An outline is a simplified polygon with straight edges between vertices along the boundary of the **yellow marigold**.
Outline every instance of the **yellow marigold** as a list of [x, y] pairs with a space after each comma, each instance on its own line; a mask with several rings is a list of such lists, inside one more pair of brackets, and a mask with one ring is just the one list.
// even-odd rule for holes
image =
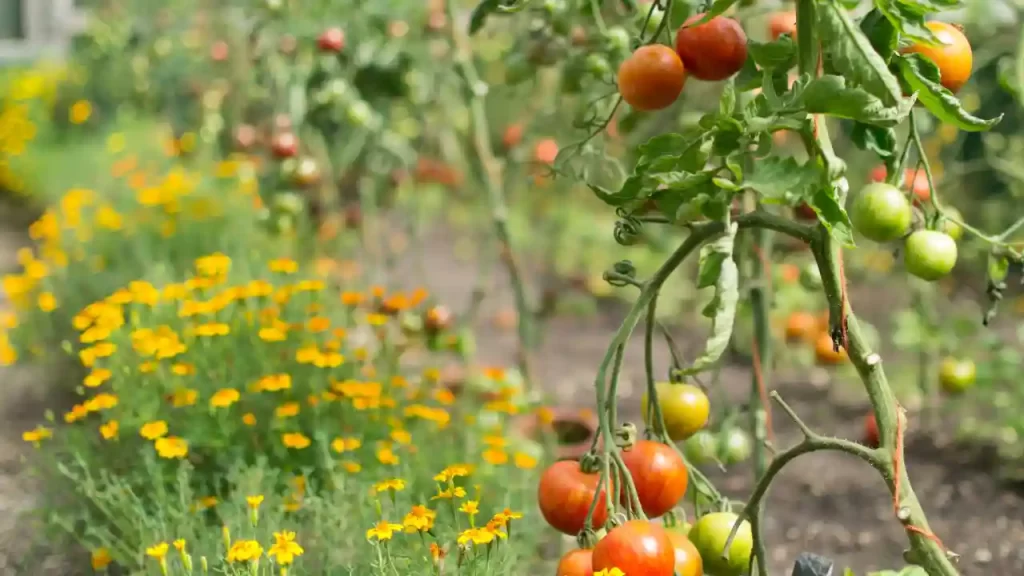
[[119, 401], [118, 397], [116, 395], [107, 393], [100, 393], [85, 402], [85, 408], [89, 411], [97, 412], [113, 408], [118, 405]]
[[273, 272], [284, 274], [294, 274], [298, 269], [298, 263], [292, 259], [286, 258], [279, 258], [269, 262], [269, 269]]
[[198, 336], [209, 337], [218, 336], [222, 336], [230, 334], [230, 327], [227, 323], [212, 322], [201, 324], [195, 327], [195, 334]]
[[489, 544], [495, 540], [497, 536], [495, 533], [485, 529], [471, 528], [461, 532], [457, 538], [458, 544], [464, 546], [469, 544], [480, 545], [485, 545]]
[[396, 429], [391, 432], [390, 436], [392, 440], [401, 445], [406, 445], [411, 444], [412, 440], [412, 435], [407, 430], [401, 429]]
[[270, 392], [286, 390], [292, 388], [292, 380], [290, 374], [274, 374], [263, 377], [257, 384], [258, 391], [266, 391]]
[[483, 452], [482, 457], [485, 462], [494, 465], [505, 465], [509, 460], [509, 456], [503, 449], [497, 448], [489, 448]]
[[311, 444], [311, 440], [308, 437], [301, 433], [293, 432], [295, 433], [283, 433], [282, 440], [285, 446], [289, 448], [300, 449], [305, 449]]
[[79, 404], [72, 407], [72, 409], [64, 414], [64, 421], [67, 423], [73, 423], [86, 417], [90, 411], [85, 404]]
[[438, 482], [446, 483], [455, 478], [468, 476], [472, 473], [473, 467], [468, 464], [454, 464], [446, 468], [434, 477], [434, 480]]
[[456, 487], [443, 490], [439, 490], [438, 494], [437, 494], [431, 498], [432, 500], [447, 499], [464, 498], [467, 494], [464, 488], [456, 486]]
[[523, 518], [523, 513], [515, 512], [508, 508], [506, 508], [502, 511], [497, 513], [493, 516], [492, 521], [502, 525], [507, 525], [510, 521]]
[[331, 323], [329, 318], [318, 316], [319, 317], [314, 317], [309, 320], [306, 325], [306, 330], [311, 333], [320, 333], [329, 330]]
[[275, 410], [275, 416], [280, 419], [297, 416], [300, 412], [300, 404], [297, 402], [289, 402], [278, 406]]
[[102, 437], [108, 440], [118, 437], [119, 428], [119, 424], [117, 420], [112, 420], [101, 424], [99, 429]]
[[92, 114], [92, 106], [90, 102], [85, 100], [78, 100], [69, 108], [69, 121], [74, 124], [79, 125], [88, 121]]
[[187, 441], [179, 437], [171, 436], [158, 438], [155, 443], [155, 449], [160, 457], [170, 459], [181, 459], [188, 455], [188, 445]]
[[149, 440], [155, 440], [168, 434], [168, 427], [166, 422], [162, 420], [157, 420], [146, 423], [140, 428], [140, 435]]
[[388, 479], [390, 480], [385, 480], [374, 485], [374, 490], [378, 493], [391, 490], [395, 492], [405, 490], [405, 481], [402, 479]]
[[291, 531], [282, 531], [273, 533], [275, 541], [267, 553], [268, 557], [273, 558], [278, 565], [285, 566], [290, 565], [296, 557], [300, 556], [304, 553], [304, 549], [295, 541], [295, 532]]
[[194, 389], [184, 388], [177, 388], [171, 395], [171, 402], [174, 407], [181, 407], [192, 406], [197, 402], [198, 396], [198, 391]]
[[479, 505], [478, 501], [472, 500], [467, 500], [462, 503], [459, 509], [462, 512], [470, 516], [475, 516], [479, 511]]
[[264, 495], [254, 495], [246, 497], [247, 504], [250, 509], [257, 509], [264, 500]]
[[102, 547], [93, 551], [91, 555], [91, 565], [94, 571], [99, 571], [104, 569], [112, 563], [112, 558], [107, 548]]
[[345, 438], [339, 437], [333, 440], [331, 444], [332, 449], [336, 452], [341, 453], [348, 451], [353, 451], [361, 447], [362, 443], [358, 438], [350, 437]]
[[43, 292], [38, 295], [37, 300], [37, 304], [40, 310], [44, 312], [51, 312], [59, 306], [55, 295], [49, 292]]
[[210, 405], [215, 408], [226, 408], [239, 401], [240, 397], [240, 392], [233, 388], [221, 388], [210, 398]]
[[146, 555], [159, 561], [163, 561], [169, 549], [169, 545], [165, 542], [161, 542], [152, 546], [151, 546], [146, 549]]
[[378, 448], [376, 455], [379, 462], [385, 465], [396, 465], [400, 462], [399, 458], [390, 447], [384, 447]]
[[176, 550], [180, 552], [184, 552], [186, 547], [186, 541], [180, 538], [173, 541], [173, 546]]
[[26, 431], [22, 433], [22, 437], [23, 441], [37, 444], [42, 440], [47, 439], [52, 437], [52, 431], [48, 428], [40, 426], [32, 430]]
[[410, 511], [403, 520], [403, 526], [407, 532], [425, 532], [432, 529], [436, 516], [436, 512], [422, 505], [414, 505]]
[[242, 420], [245, 425], [251, 427], [256, 425], [257, 421], [256, 416], [251, 413], [247, 413], [243, 415]]
[[403, 526], [400, 524], [391, 523], [385, 520], [382, 520], [373, 527], [367, 531], [366, 536], [368, 540], [376, 539], [380, 541], [385, 541], [390, 540], [395, 532], [403, 530]]
[[262, 546], [256, 540], [237, 540], [232, 545], [228, 552], [228, 562], [237, 563], [249, 562], [257, 560], [262, 556], [263, 552]]

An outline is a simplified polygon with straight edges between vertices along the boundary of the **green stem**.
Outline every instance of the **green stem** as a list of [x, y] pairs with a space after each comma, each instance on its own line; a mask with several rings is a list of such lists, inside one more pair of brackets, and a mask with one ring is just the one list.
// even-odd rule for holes
[[771, 353], [771, 341], [769, 310], [771, 295], [767, 293], [767, 280], [769, 272], [765, 267], [771, 256], [771, 236], [766, 229], [757, 228], [752, 230], [751, 237], [753, 252], [748, 256], [749, 266], [748, 280], [750, 284], [749, 295], [753, 313], [754, 333], [753, 351], [754, 359], [751, 381], [750, 402], [750, 431], [755, 440], [754, 445], [754, 462], [755, 478], [761, 477], [765, 472], [768, 460], [768, 452], [765, 445], [767, 438], [767, 411], [769, 407], [764, 405], [763, 400], [769, 386], [772, 362]]
[[[461, 26], [452, 24], [451, 28], [455, 59], [466, 80], [467, 88], [471, 95], [470, 106], [474, 148], [481, 165], [492, 217], [492, 221], [498, 241], [500, 256], [505, 265], [512, 285], [517, 313], [518, 350], [517, 365], [528, 387], [534, 384], [530, 358], [533, 344], [533, 314], [528, 303], [524, 279], [512, 245], [508, 224], [508, 211], [503, 183], [502, 167], [492, 148], [485, 99], [487, 87], [480, 77], [472, 61], [470, 41]], [[454, 23], [458, 22], [453, 1], [447, 0], [446, 6], [450, 21]]]
[[938, 376], [937, 371], [939, 350], [937, 350], [934, 334], [938, 332], [934, 306], [934, 292], [931, 285], [921, 282], [915, 282], [913, 289], [915, 311], [923, 328], [921, 340], [918, 349], [918, 386], [925, 403], [925, 426], [931, 430], [936, 430], [938, 425], [937, 412], [939, 403], [938, 392]]

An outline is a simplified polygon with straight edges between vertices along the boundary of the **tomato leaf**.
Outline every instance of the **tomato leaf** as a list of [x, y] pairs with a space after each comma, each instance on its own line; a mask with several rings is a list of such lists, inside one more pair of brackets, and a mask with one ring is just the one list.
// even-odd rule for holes
[[899, 0], [876, 0], [875, 4], [877, 9], [900, 35], [912, 40], [932, 44], [937, 42], [938, 40], [926, 25], [926, 14], [936, 11], [917, 12], [915, 5], [906, 3]]
[[672, 30], [676, 30], [683, 25], [691, 13], [691, 7], [689, 2], [672, 2], [669, 17], [669, 24]]
[[672, 171], [670, 172], [660, 172], [648, 173], [647, 177], [656, 184], [664, 187], [669, 190], [680, 191], [684, 191], [706, 183], [711, 180], [711, 175], [704, 172], [692, 173], [684, 171]]
[[694, 22], [687, 26], [688, 28], [704, 24], [713, 18], [722, 14], [739, 1], [737, 0], [715, 0], [715, 1], [702, 17], [702, 18]]
[[834, 1], [818, 4], [819, 30], [822, 40], [832, 59], [832, 66], [854, 85], [861, 87], [888, 107], [896, 106], [902, 99], [900, 84], [896, 77], [890, 72], [884, 59], [877, 53], [869, 40], [853, 22], [845, 10]]
[[748, 41], [748, 53], [759, 68], [766, 70], [783, 69], [788, 70], [796, 64], [796, 45], [789, 36], [782, 36], [777, 40], [767, 43]]
[[873, 152], [882, 158], [890, 158], [894, 156], [897, 146], [896, 135], [893, 128], [875, 126], [859, 122], [854, 122], [851, 138], [855, 145], [860, 149]]
[[614, 207], [622, 206], [638, 198], [643, 186], [643, 178], [639, 175], [635, 174], [628, 177], [618, 192], [612, 192], [601, 186], [588, 182], [587, 185], [595, 194], [598, 198], [607, 204]]
[[822, 175], [817, 165], [811, 163], [801, 164], [791, 157], [771, 156], [753, 164], [752, 171], [742, 183], [743, 188], [756, 191], [764, 200], [769, 202], [790, 203], [810, 195], [810, 187], [820, 182]]
[[738, 270], [733, 255], [737, 227], [736, 223], [730, 223], [725, 233], [713, 242], [707, 243], [702, 247], [699, 260], [698, 287], [704, 288], [714, 286], [714, 296], [703, 311], [703, 315], [712, 319], [711, 333], [706, 342], [704, 352], [687, 368], [681, 370], [682, 375], [690, 375], [698, 373], [715, 364], [721, 357], [728, 346], [734, 325], [739, 294]]
[[818, 216], [819, 220], [826, 228], [834, 239], [847, 247], [855, 247], [851, 221], [845, 209], [839, 202], [834, 187], [819, 185], [809, 204]]
[[899, 98], [896, 105], [889, 106], [869, 92], [857, 87], [847, 86], [846, 79], [835, 75], [826, 75], [813, 80], [803, 89], [801, 97], [808, 112], [814, 114], [824, 114], [885, 127], [892, 127], [903, 121], [909, 113], [914, 103], [914, 98]]
[[723, 116], [731, 116], [735, 110], [736, 102], [736, 91], [734, 79], [729, 79], [725, 85], [719, 103], [719, 114]]
[[898, 48], [899, 34], [893, 23], [879, 9], [874, 9], [865, 16], [860, 25], [862, 31], [868, 39], [875, 51], [880, 54], [885, 62], [889, 62]]
[[959, 100], [951, 92], [941, 85], [938, 67], [930, 60], [918, 54], [906, 54], [898, 57], [899, 70], [902, 78], [909, 88], [917, 93], [920, 100], [930, 112], [942, 121], [956, 126], [962, 130], [976, 132], [989, 130], [1002, 120], [1003, 115], [987, 120], [976, 117], [965, 111]]

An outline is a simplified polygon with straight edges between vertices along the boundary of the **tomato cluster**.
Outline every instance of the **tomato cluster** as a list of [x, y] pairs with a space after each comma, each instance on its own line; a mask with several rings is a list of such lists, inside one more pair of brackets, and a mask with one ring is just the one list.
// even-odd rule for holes
[[638, 111], [652, 111], [666, 108], [676, 101], [681, 93], [688, 75], [707, 81], [721, 81], [733, 76], [741, 69], [747, 58], [747, 37], [739, 23], [729, 18], [716, 16], [703, 23], [694, 25], [704, 18], [704, 14], [697, 14], [689, 18], [677, 31], [674, 49], [664, 45], [654, 44], [641, 46], [619, 66], [617, 78], [620, 93], [624, 101]]

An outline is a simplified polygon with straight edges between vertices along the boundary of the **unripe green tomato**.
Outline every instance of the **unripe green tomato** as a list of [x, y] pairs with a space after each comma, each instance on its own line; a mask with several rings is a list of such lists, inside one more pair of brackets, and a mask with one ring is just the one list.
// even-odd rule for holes
[[726, 543], [734, 525], [739, 518], [736, 514], [729, 512], [717, 512], [704, 515], [695, 522], [688, 535], [703, 560], [705, 574], [717, 576], [740, 576], [747, 573], [753, 548], [753, 536], [750, 524], [745, 519], [741, 524], [726, 553]]
[[[953, 240], [958, 242], [962, 238], [963, 232], [963, 228], [956, 222], [962, 222], [963, 220], [962, 214], [956, 208], [948, 207], [944, 208], [945, 215], [949, 217], [942, 220], [941, 230], [950, 236]], [[957, 221], [955, 222], [949, 218], [951, 218]]]
[[748, 434], [739, 428], [732, 428], [726, 432], [721, 447], [721, 459], [724, 464], [728, 465], [737, 464], [746, 460], [751, 456], [753, 449], [752, 442]]
[[912, 221], [912, 207], [905, 194], [897, 188], [884, 182], [876, 182], [866, 185], [853, 200], [850, 216], [855, 229], [866, 238], [879, 243], [890, 242], [903, 237], [909, 229]]
[[295, 175], [298, 164], [298, 159], [294, 158], [287, 158], [282, 161], [279, 168], [279, 175], [282, 181], [290, 181]]
[[695, 465], [700, 465], [712, 462], [717, 457], [718, 449], [718, 440], [713, 432], [706, 430], [700, 430], [685, 441], [683, 448], [684, 454], [689, 462]]
[[628, 31], [622, 27], [616, 26], [609, 29], [606, 34], [605, 38], [612, 51], [621, 54], [629, 53], [631, 48], [631, 37]]
[[952, 357], [948, 357], [943, 359], [940, 365], [939, 377], [941, 386], [944, 391], [950, 394], [956, 394], [961, 393], [972, 387], [975, 383], [976, 379], [976, 367], [974, 361], [968, 358], [961, 359]]
[[647, 22], [647, 26], [642, 32], [647, 35], [650, 35], [657, 31], [664, 18], [664, 11], [659, 8], [655, 8], [650, 14], [650, 18], [648, 21], [647, 19], [648, 11], [647, 9], [640, 11], [637, 15], [637, 26], [640, 27], [644, 25], [645, 19]]
[[273, 206], [276, 212], [288, 215], [297, 215], [302, 213], [305, 207], [305, 203], [302, 197], [298, 194], [290, 192], [282, 192], [275, 195], [273, 202]]
[[812, 291], [817, 291], [822, 289], [823, 283], [820, 270], [814, 262], [810, 262], [801, 268], [800, 279], [801, 285], [806, 289]]
[[958, 254], [956, 242], [952, 237], [943, 232], [931, 230], [920, 230], [911, 234], [906, 241], [904, 259], [906, 270], [912, 275], [927, 281], [935, 281], [949, 274], [955, 266]]
[[513, 53], [506, 59], [505, 66], [505, 83], [511, 86], [517, 85], [533, 77], [536, 73], [536, 68], [521, 54], [517, 53]]
[[592, 53], [587, 56], [585, 63], [587, 73], [599, 79], [603, 79], [608, 78], [612, 71], [611, 66], [607, 58], [600, 54]]

